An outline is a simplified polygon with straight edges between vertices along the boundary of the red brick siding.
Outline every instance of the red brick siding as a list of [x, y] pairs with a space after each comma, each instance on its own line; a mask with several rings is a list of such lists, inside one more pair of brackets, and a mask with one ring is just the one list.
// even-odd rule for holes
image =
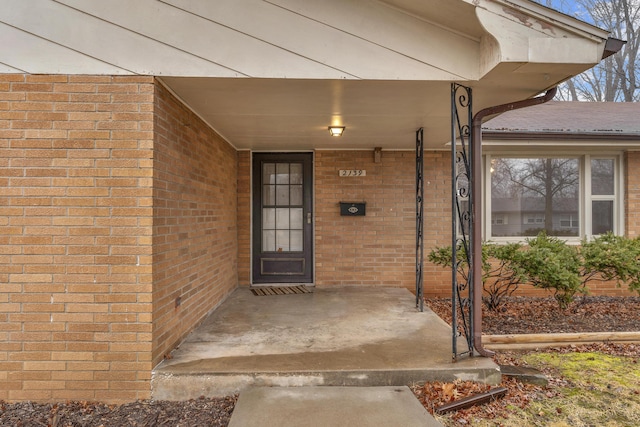
[[0, 284], [0, 400], [56, 400], [71, 399], [128, 400], [148, 397], [151, 362], [151, 218], [153, 78], [142, 77], [8, 75], [0, 75]]
[[[155, 137], [154, 146], [153, 207], [153, 350], [152, 361], [154, 366], [179, 343], [211, 309], [217, 306], [237, 285], [237, 157], [236, 150], [227, 143], [161, 85], [157, 83], [154, 120]], [[180, 297], [180, 305], [175, 304]]]

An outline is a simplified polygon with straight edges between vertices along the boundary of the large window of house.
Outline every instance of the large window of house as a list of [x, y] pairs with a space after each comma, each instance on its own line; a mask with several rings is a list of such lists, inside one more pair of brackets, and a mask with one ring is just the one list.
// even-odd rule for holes
[[620, 156], [596, 156], [592, 155], [576, 156], [504, 156], [492, 155], [487, 157], [487, 189], [491, 196], [486, 198], [487, 213], [486, 236], [490, 239], [521, 240], [544, 231], [549, 235], [575, 240], [612, 231], [617, 234], [622, 231], [620, 186]]

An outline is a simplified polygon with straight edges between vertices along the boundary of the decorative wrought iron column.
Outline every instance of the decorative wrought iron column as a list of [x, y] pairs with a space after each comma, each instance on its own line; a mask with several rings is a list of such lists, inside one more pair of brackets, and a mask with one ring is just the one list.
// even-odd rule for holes
[[[452, 349], [453, 359], [457, 360], [460, 356], [473, 355], [473, 276], [471, 267], [473, 254], [472, 215], [474, 202], [471, 189], [472, 165], [472, 143], [471, 139], [472, 109], [472, 92], [470, 88], [453, 83], [451, 87], [451, 137], [452, 177], [452, 332]], [[458, 347], [460, 337], [466, 339], [466, 347]]]
[[424, 188], [423, 184], [424, 178], [424, 169], [423, 156], [424, 152], [423, 137], [423, 128], [419, 128], [416, 132], [416, 293], [416, 306], [421, 312], [424, 311], [423, 271], [424, 255], [423, 229], [424, 197]]

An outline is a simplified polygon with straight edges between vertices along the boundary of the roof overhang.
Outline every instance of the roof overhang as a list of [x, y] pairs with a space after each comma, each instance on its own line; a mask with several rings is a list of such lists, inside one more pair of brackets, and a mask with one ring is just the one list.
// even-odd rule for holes
[[[236, 148], [262, 150], [296, 150], [342, 148], [365, 149], [376, 147], [403, 149], [413, 147], [416, 128], [423, 127], [428, 148], [443, 148], [450, 138], [450, 83], [457, 82], [473, 88], [474, 111], [490, 106], [529, 98], [595, 65], [604, 56], [607, 32], [527, 0], [307, 0], [135, 0], [61, 0], [55, 1], [21, 0], [0, 11], [0, 35], [11, 48], [0, 51], [0, 72], [84, 74], [138, 74], [159, 76], [161, 81]], [[332, 138], [326, 128], [334, 123], [346, 126], [344, 137]]]

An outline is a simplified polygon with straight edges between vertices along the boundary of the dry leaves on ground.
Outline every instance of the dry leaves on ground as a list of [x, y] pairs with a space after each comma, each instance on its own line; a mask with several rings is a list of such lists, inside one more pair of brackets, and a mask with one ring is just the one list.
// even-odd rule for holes
[[[506, 379], [499, 385], [508, 389], [506, 397], [493, 400], [489, 404], [475, 406], [453, 412], [448, 417], [460, 424], [471, 424], [474, 418], [492, 419], [509, 416], [510, 407], [525, 408], [532, 399], [538, 398], [542, 394], [548, 393], [547, 389], [535, 385], [522, 383], [512, 379]], [[453, 383], [432, 382], [419, 386], [412, 387], [414, 394], [432, 415], [438, 407], [461, 399], [470, 396], [488, 392], [492, 386], [470, 381], [457, 381]]]
[[[482, 328], [483, 334], [495, 335], [516, 334], [547, 333], [602, 332], [640, 331], [640, 297], [579, 296], [566, 310], [561, 310], [553, 297], [508, 297], [498, 311], [490, 311], [483, 307], [483, 321]], [[450, 324], [451, 320], [451, 299], [426, 299], [426, 303], [437, 315]]]
[[149, 426], [193, 427], [208, 426], [215, 427], [228, 425], [237, 397], [230, 396], [223, 398], [203, 398], [177, 402], [159, 401], [141, 401], [120, 405], [109, 405], [92, 402], [69, 402], [54, 404], [41, 404], [29, 402], [14, 403], [10, 404], [0, 401], [0, 426], [28, 427], [43, 426], [60, 427], [65, 426], [102, 427]]

